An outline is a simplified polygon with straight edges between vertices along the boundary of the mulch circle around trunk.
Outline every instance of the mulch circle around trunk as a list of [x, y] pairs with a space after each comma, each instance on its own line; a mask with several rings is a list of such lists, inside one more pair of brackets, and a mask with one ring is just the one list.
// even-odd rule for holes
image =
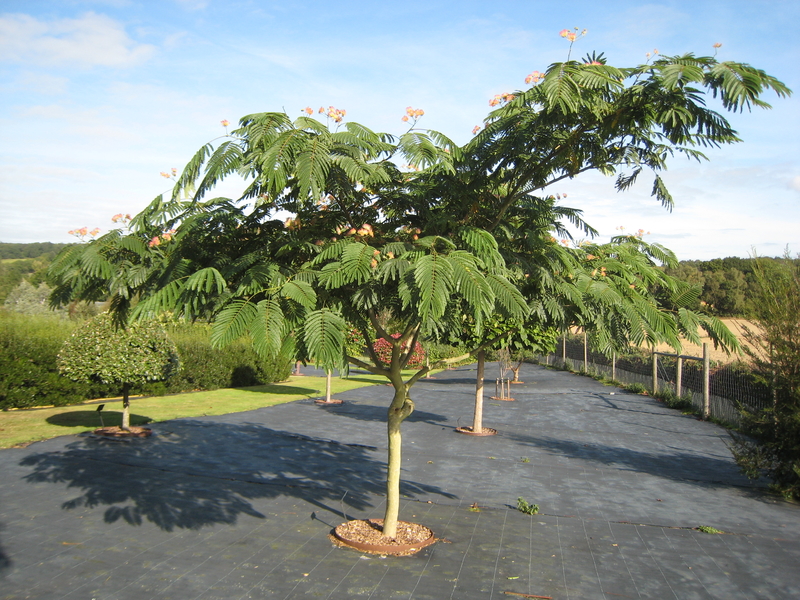
[[481, 432], [474, 432], [470, 426], [463, 426], [455, 429], [456, 432], [468, 435], [477, 436], [491, 436], [497, 434], [497, 430], [492, 428], [483, 427]]
[[436, 541], [433, 532], [428, 528], [419, 524], [402, 521], [398, 521], [397, 528], [397, 534], [394, 539], [383, 536], [382, 531], [383, 519], [371, 519], [367, 520], [354, 520], [341, 524], [334, 529], [330, 537], [335, 544], [342, 546], [351, 547], [366, 553], [384, 555], [411, 555], [432, 544]]
[[344, 401], [340, 399], [332, 399], [329, 401], [327, 401], [323, 399], [317, 399], [316, 401], [315, 399], [315, 404], [320, 405], [325, 405], [329, 406], [334, 405], [340, 405], [344, 403]]
[[120, 427], [116, 426], [109, 426], [96, 429], [92, 432], [96, 435], [115, 438], [137, 438], [148, 437], [152, 434], [152, 430], [145, 427], [133, 426], [129, 427], [129, 430], [124, 430]]

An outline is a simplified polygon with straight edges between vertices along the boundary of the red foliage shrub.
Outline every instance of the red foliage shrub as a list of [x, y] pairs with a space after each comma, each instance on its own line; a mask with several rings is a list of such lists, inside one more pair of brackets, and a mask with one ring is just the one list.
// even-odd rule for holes
[[[392, 345], [383, 338], [379, 338], [373, 342], [373, 349], [381, 361], [387, 366], [391, 363]], [[416, 342], [411, 356], [407, 364], [407, 368], [421, 368], [425, 362], [425, 352], [420, 343]], [[396, 339], [400, 337], [400, 334], [396, 333], [391, 336]]]

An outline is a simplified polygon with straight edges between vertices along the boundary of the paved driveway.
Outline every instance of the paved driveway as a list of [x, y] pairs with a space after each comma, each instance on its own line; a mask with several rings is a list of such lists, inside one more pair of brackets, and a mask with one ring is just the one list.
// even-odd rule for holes
[[[499, 430], [498, 436], [478, 438], [453, 433], [454, 426], [471, 423], [475, 367], [447, 371], [412, 388], [417, 410], [404, 425], [403, 518], [430, 526], [441, 541], [411, 557], [373, 557], [331, 545], [329, 530], [347, 518], [382, 517], [386, 449], [384, 416], [392, 388], [375, 386], [344, 393], [341, 407], [320, 407], [308, 400], [243, 413], [154, 424], [155, 436], [145, 440], [113, 441], [86, 435], [65, 437], [0, 452], [0, 599], [110, 599], [365, 598], [382, 599], [619, 598], [800, 598], [800, 506], [774, 499], [739, 475], [726, 446], [727, 434], [720, 428], [666, 408], [658, 402], [570, 374], [525, 364], [520, 375], [525, 383], [511, 387], [515, 402], [492, 402], [493, 384], [488, 388], [484, 423]], [[529, 516], [515, 510], [518, 496], [542, 507], [539, 515]], [[719, 536], [694, 529], [703, 524], [726, 532]], [[486, 369], [493, 378], [496, 364]]]

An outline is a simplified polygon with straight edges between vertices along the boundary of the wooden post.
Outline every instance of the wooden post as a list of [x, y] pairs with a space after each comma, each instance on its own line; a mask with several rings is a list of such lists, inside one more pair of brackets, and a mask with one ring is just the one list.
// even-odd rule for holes
[[657, 376], [658, 372], [658, 354], [653, 350], [652, 359], [652, 390], [653, 394], [657, 393], [658, 389], [658, 380]]
[[589, 370], [588, 365], [588, 353], [587, 334], [584, 329], [583, 336], [583, 354], [584, 372], [588, 373]]
[[566, 332], [565, 332], [562, 338], [562, 362], [566, 364], [566, 336], [567, 338]]
[[616, 374], [615, 370], [616, 368], [615, 364], [616, 358], [616, 353], [612, 352], [611, 378], [614, 382], [616, 379]]
[[682, 395], [682, 377], [683, 359], [681, 355], [677, 353], [676, 360], [676, 394], [679, 399]]
[[703, 418], [707, 420], [710, 416], [710, 356], [708, 347], [708, 343], [703, 342]]

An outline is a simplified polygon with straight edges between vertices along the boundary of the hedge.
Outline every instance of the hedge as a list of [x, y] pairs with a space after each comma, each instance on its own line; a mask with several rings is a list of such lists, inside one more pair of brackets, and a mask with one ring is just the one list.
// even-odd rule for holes
[[[57, 373], [56, 356], [63, 343], [79, 323], [53, 316], [30, 316], [0, 310], [0, 409], [23, 408], [38, 406], [63, 406], [94, 398], [115, 397], [121, 395], [121, 386], [75, 382]], [[177, 346], [183, 367], [179, 375], [166, 382], [147, 384], [131, 390], [132, 394], [162, 395], [167, 393], [258, 385], [288, 379], [293, 364], [291, 359], [283, 356], [271, 361], [261, 360], [247, 340], [241, 340], [221, 350], [212, 348], [210, 344], [210, 328], [206, 325], [177, 324], [169, 327], [170, 336]]]

